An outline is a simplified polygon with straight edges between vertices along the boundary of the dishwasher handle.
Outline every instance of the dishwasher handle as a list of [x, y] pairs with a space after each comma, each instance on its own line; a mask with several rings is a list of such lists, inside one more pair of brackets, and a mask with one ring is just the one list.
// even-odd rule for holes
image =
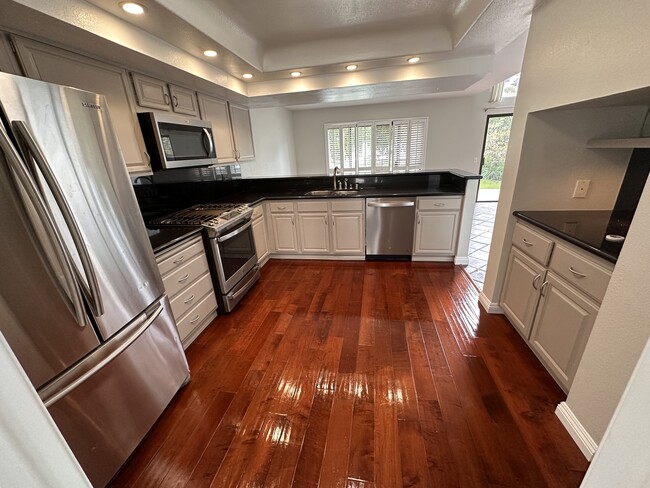
[[366, 204], [370, 207], [390, 208], [395, 207], [413, 207], [416, 203], [413, 201], [398, 201], [396, 202], [369, 202]]

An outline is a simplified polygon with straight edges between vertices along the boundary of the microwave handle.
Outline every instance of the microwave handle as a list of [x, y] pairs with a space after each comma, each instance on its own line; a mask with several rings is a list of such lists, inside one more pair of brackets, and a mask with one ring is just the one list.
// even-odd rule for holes
[[210, 133], [207, 128], [203, 128], [203, 131], [204, 135], [208, 142], [208, 157], [209, 157], [213, 154], [214, 150], [214, 145], [211, 134]]

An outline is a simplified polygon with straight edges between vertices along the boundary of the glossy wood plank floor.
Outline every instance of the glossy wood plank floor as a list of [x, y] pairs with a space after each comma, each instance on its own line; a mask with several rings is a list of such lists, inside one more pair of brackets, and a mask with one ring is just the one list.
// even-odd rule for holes
[[504, 317], [487, 315], [477, 305], [478, 292], [462, 269], [448, 264], [320, 261], [271, 261], [262, 269], [262, 278], [233, 314], [218, 317], [187, 350], [192, 376], [190, 384], [182, 389], [115, 480], [112, 486], [271, 487], [293, 486], [302, 487], [577, 487], [588, 465], [553, 413], [555, 408], [565, 397]]

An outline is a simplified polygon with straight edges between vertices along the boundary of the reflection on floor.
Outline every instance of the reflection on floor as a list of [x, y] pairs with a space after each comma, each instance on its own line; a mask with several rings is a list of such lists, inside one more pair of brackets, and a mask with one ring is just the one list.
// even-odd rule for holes
[[469, 265], [465, 269], [480, 290], [483, 286], [486, 266], [489, 253], [497, 205], [497, 202], [477, 202], [475, 208], [469, 247]]

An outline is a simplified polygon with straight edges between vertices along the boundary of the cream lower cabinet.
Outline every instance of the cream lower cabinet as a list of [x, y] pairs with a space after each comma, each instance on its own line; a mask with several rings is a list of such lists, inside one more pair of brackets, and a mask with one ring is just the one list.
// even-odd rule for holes
[[330, 254], [329, 216], [326, 211], [321, 213], [298, 213], [298, 223], [300, 247], [300, 252], [307, 254]]
[[340, 199], [340, 200], [330, 200], [331, 218], [332, 253], [339, 255], [365, 255], [365, 216], [364, 211], [365, 207], [363, 199]]
[[273, 246], [274, 253], [289, 254], [295, 254], [299, 252], [294, 202], [288, 201], [279, 201], [277, 202], [270, 202], [267, 207], [270, 215], [271, 231]]
[[613, 265], [561, 239], [517, 222], [513, 235], [513, 240], [501, 298], [501, 307], [515, 328], [528, 343], [533, 351], [564, 391], [568, 391], [575, 375], [613, 270]]
[[261, 267], [268, 261], [269, 255], [269, 248], [263, 204], [259, 204], [253, 207], [252, 224], [253, 236], [257, 255], [258, 263]]
[[455, 255], [458, 232], [460, 209], [462, 197], [417, 197], [416, 224], [413, 254], [417, 256], [446, 257], [451, 257]]
[[135, 174], [152, 173], [136, 114], [135, 106], [127, 73], [124, 69], [61, 49], [20, 37], [14, 37], [13, 39], [22, 68], [27, 76], [49, 82], [73, 87], [101, 94], [105, 96], [113, 125], [128, 171]]
[[217, 303], [202, 239], [200, 235], [182, 242], [168, 249], [156, 254], [156, 259], [165, 289], [168, 295], [183, 347], [187, 348], [191, 343], [210, 323], [217, 315]]

